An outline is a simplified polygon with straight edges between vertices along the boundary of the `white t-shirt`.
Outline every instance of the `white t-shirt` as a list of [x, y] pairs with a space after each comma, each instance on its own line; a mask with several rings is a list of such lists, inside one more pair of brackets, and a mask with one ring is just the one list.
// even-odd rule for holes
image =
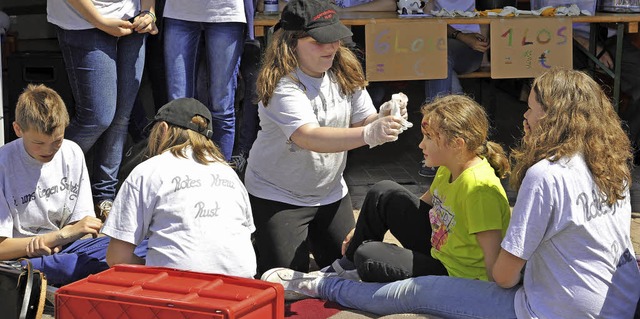
[[597, 195], [597, 188], [582, 156], [576, 155], [553, 163], [547, 160], [542, 160], [529, 168], [522, 183], [502, 247], [512, 254], [527, 261], [525, 269], [523, 287], [518, 290], [514, 302], [517, 318], [632, 318], [635, 306], [640, 296], [640, 276], [630, 238], [630, 205], [629, 194], [612, 207], [607, 206]]
[[[359, 90], [349, 97], [340, 94], [338, 85], [329, 71], [321, 78], [312, 78], [298, 69], [294, 74], [281, 78], [267, 107], [260, 101], [258, 108], [261, 128], [250, 152], [245, 178], [245, 184], [249, 192], [256, 197], [301, 206], [315, 206], [324, 205], [338, 201], [346, 195], [348, 190], [342, 175], [346, 164], [347, 152], [319, 153], [303, 149], [291, 141], [290, 137], [297, 129], [306, 124], [312, 123], [322, 127], [348, 128], [351, 124], [362, 121], [376, 112], [371, 99], [366, 90]], [[301, 84], [295, 81], [294, 77], [298, 78]]]
[[243, 0], [166, 0], [163, 15], [164, 17], [188, 21], [214, 23], [238, 22], [242, 23], [246, 23]]
[[[47, 21], [56, 25], [65, 30], [81, 30], [95, 28], [95, 26], [90, 23], [65, 0], [47, 0]], [[140, 0], [91, 0], [91, 1], [100, 14], [105, 17], [127, 20], [135, 16], [140, 10]]]
[[26, 151], [23, 144], [24, 139], [20, 138], [0, 147], [0, 237], [15, 238], [29, 237], [49, 233], [60, 229], [70, 223], [78, 221], [86, 216], [95, 216], [93, 205], [89, 179], [83, 153], [79, 146], [70, 140], [64, 140], [60, 148], [51, 161], [44, 164], [32, 158]]
[[189, 148], [186, 158], [176, 157], [168, 151], [147, 160], [138, 165], [125, 180], [115, 199], [111, 212], [105, 223], [102, 232], [112, 237], [136, 245], [148, 237], [148, 250], [145, 265], [170, 267], [201, 272], [226, 274], [244, 277], [253, 277], [256, 272], [256, 257], [250, 238], [251, 233], [255, 230], [247, 192], [235, 172], [225, 163], [216, 162], [205, 165], [196, 163]]

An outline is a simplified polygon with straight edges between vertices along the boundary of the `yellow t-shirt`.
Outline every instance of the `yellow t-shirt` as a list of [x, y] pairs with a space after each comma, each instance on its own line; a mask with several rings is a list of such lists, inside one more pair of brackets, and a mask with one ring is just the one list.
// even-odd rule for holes
[[429, 212], [430, 221], [432, 229], [431, 242], [432, 246], [431, 253], [433, 257], [441, 261], [447, 270], [450, 276], [484, 280], [488, 280], [484, 260], [484, 254], [476, 239], [475, 233], [491, 230], [501, 230], [503, 237], [508, 226], [510, 218], [510, 209], [507, 197], [498, 177], [486, 159], [481, 162], [467, 169], [454, 181], [450, 183], [451, 172], [444, 166], [440, 167], [430, 189], [433, 199], [433, 207]]

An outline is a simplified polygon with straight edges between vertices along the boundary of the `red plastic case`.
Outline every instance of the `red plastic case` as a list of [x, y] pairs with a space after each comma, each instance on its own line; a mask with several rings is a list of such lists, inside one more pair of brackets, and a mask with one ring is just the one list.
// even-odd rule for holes
[[117, 265], [105, 271], [62, 287], [56, 293], [55, 319], [77, 319], [172, 319], [176, 318], [193, 319], [253, 319], [284, 318], [284, 291], [281, 285], [258, 280], [214, 274], [200, 273], [160, 267], [150, 267], [135, 265]]

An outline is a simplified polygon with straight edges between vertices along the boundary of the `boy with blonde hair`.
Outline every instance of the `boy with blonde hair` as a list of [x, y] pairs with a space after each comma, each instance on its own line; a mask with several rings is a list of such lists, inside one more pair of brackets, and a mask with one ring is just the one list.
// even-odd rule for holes
[[43, 85], [29, 85], [19, 97], [16, 107], [16, 119], [13, 126], [18, 139], [0, 147], [0, 260], [10, 260], [20, 258], [30, 258], [34, 268], [39, 269], [47, 275], [49, 284], [62, 285], [108, 268], [105, 259], [108, 237], [98, 237], [102, 223], [94, 214], [89, 178], [82, 150], [74, 142], [64, 139], [65, 128], [70, 122], [65, 104], [55, 91]]

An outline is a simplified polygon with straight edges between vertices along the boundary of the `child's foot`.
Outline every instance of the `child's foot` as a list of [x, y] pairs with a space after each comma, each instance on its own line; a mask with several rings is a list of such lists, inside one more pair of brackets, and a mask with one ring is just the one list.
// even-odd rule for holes
[[340, 259], [336, 259], [330, 266], [327, 266], [317, 271], [309, 273], [309, 275], [312, 275], [324, 277], [330, 277], [334, 276], [355, 281], [361, 281], [356, 269], [349, 270], [345, 270], [340, 263]]
[[285, 300], [292, 301], [318, 297], [318, 290], [317, 288], [319, 280], [323, 277], [296, 271], [286, 268], [274, 268], [267, 271], [261, 276], [261, 280], [275, 283], [279, 283], [285, 288]]

